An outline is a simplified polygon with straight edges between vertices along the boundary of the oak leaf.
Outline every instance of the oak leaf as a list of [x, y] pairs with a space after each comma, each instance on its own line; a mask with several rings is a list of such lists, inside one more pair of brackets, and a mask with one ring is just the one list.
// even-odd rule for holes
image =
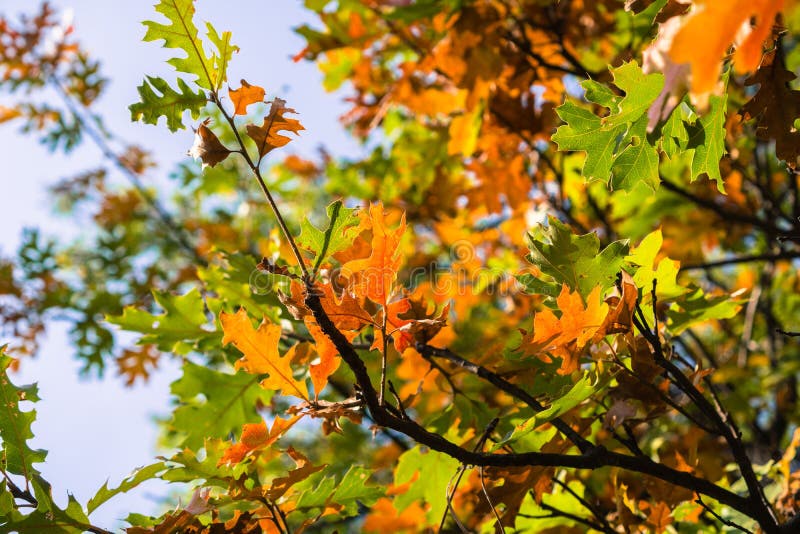
[[239, 442], [232, 445], [226, 450], [218, 462], [218, 465], [227, 464], [235, 464], [241, 462], [247, 455], [256, 450], [265, 448], [271, 445], [296, 423], [303, 416], [297, 415], [289, 419], [284, 419], [276, 417], [270, 429], [264, 422], [243, 425], [241, 437]]
[[[311, 364], [309, 370], [314, 388], [315, 399], [317, 398], [327, 384], [329, 378], [338, 368], [341, 362], [338, 351], [332, 341], [321, 329], [311, 316], [305, 316], [305, 322], [306, 326], [315, 342], [315, 346], [319, 359], [319, 363]], [[341, 332], [350, 342], [358, 333], [354, 331], [343, 331]]]
[[600, 286], [595, 287], [587, 297], [585, 305], [579, 292], [570, 292], [569, 287], [565, 284], [556, 300], [561, 314], [558, 318], [553, 311], [546, 309], [536, 314], [534, 318], [533, 331], [524, 337], [521, 349], [527, 355], [535, 355], [547, 362], [550, 358], [542, 353], [549, 353], [562, 358], [562, 364], [558, 374], [568, 374], [578, 369], [580, 356], [584, 348], [604, 323], [610, 306], [601, 300]]
[[371, 252], [368, 258], [351, 260], [342, 266], [342, 275], [350, 280], [350, 290], [359, 298], [365, 297], [386, 307], [399, 268], [403, 258], [398, 249], [399, 243], [406, 228], [405, 215], [402, 216], [399, 226], [394, 229], [388, 229], [382, 202], [370, 206], [367, 217], [372, 229]]
[[[691, 93], [697, 96], [713, 92], [720, 76], [723, 61], [731, 44], [735, 42], [740, 32], [747, 32], [745, 38], [738, 43], [734, 58], [734, 66], [739, 73], [753, 71], [758, 65], [762, 50], [762, 44], [769, 35], [776, 15], [783, 8], [784, 0], [732, 0], [724, 2], [708, 0], [701, 0], [696, 2], [694, 11], [684, 19], [684, 24], [675, 36], [669, 54], [675, 63], [687, 63], [691, 65]], [[755, 19], [756, 23], [754, 27], [750, 28], [750, 19]]]
[[195, 132], [194, 142], [187, 154], [202, 161], [202, 167], [213, 167], [227, 158], [231, 151], [224, 146], [213, 131], [207, 127], [211, 119], [206, 119], [200, 124]]
[[775, 140], [775, 151], [777, 156], [794, 168], [797, 164], [797, 159], [800, 154], [800, 134], [794, 126], [794, 121], [800, 114], [800, 91], [793, 89], [790, 84], [797, 76], [785, 68], [779, 42], [776, 48], [764, 55], [762, 62], [755, 74], [746, 81], [747, 86], [759, 85], [759, 89], [753, 97], [741, 108], [740, 112], [744, 120], [757, 119], [756, 135], [760, 140]]
[[275, 98], [272, 103], [269, 114], [264, 118], [263, 124], [259, 126], [250, 123], [246, 127], [247, 135], [255, 142], [258, 150], [259, 156], [263, 158], [267, 154], [274, 149], [284, 146], [290, 142], [291, 138], [285, 135], [279, 133], [285, 131], [296, 133], [305, 129], [298, 120], [284, 117], [284, 113], [297, 113], [294, 109], [285, 106], [285, 101], [279, 98]]
[[306, 479], [313, 474], [325, 468], [325, 464], [317, 466], [313, 465], [304, 455], [292, 447], [289, 447], [286, 452], [296, 464], [296, 468], [289, 471], [287, 476], [277, 478], [273, 480], [269, 489], [265, 491], [264, 496], [271, 501], [275, 501], [284, 495], [296, 484]]
[[254, 374], [269, 374], [261, 383], [262, 387], [279, 391], [308, 400], [308, 391], [305, 382], [295, 380], [290, 364], [296, 346], [291, 348], [283, 358], [279, 353], [278, 346], [281, 335], [281, 326], [272, 323], [265, 317], [257, 330], [253, 328], [251, 321], [243, 307], [236, 314], [230, 314], [223, 311], [219, 314], [224, 333], [222, 343], [225, 345], [232, 342], [245, 356], [236, 362], [236, 368], [243, 368], [248, 372]]
[[126, 349], [116, 360], [118, 370], [117, 374], [125, 378], [125, 385], [130, 387], [134, 385], [137, 379], [141, 378], [143, 382], [147, 382], [152, 371], [157, 368], [160, 354], [153, 345], [146, 345], [131, 349]]
[[249, 84], [246, 80], [242, 79], [240, 88], [235, 90], [229, 88], [229, 95], [234, 105], [234, 115], [245, 115], [247, 112], [247, 107], [252, 104], [262, 102], [265, 96], [265, 90], [259, 86]]
[[343, 433], [338, 420], [342, 417], [346, 418], [356, 425], [361, 424], [363, 415], [362, 408], [363, 402], [355, 397], [352, 397], [340, 402], [333, 402], [322, 400], [317, 400], [312, 403], [308, 401], [291, 407], [286, 411], [291, 414], [296, 414], [307, 415], [313, 418], [319, 418], [323, 419], [322, 431], [324, 435], [328, 435], [332, 433]]

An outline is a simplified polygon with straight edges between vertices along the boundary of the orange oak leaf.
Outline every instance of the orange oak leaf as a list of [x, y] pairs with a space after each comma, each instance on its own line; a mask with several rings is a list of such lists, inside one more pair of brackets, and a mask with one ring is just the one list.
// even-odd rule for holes
[[[734, 58], [734, 65], [737, 71], [742, 73], [754, 70], [758, 65], [762, 51], [762, 44], [770, 34], [777, 13], [783, 8], [784, 0], [731, 0], [727, 1], [699, 0], [695, 2], [695, 10], [684, 19], [684, 24], [674, 37], [670, 51], [671, 59], [677, 63], [687, 63], [691, 65], [691, 91], [693, 95], [703, 95], [713, 91], [717, 83], [722, 67], [722, 63], [729, 48], [740, 35], [747, 35], [738, 42]], [[750, 20], [755, 19], [755, 26], [750, 28]]]
[[240, 88], [235, 90], [229, 88], [229, 95], [235, 107], [234, 115], [245, 115], [247, 112], [247, 107], [252, 104], [262, 102], [265, 96], [265, 91], [262, 87], [255, 85], [250, 85], [246, 80], [242, 79]]
[[[309, 370], [314, 388], [315, 399], [316, 399], [327, 384], [328, 379], [338, 368], [341, 362], [338, 351], [333, 343], [327, 335], [323, 333], [321, 329], [311, 316], [305, 316], [305, 323], [315, 343], [316, 350], [319, 356], [319, 363], [311, 364]], [[357, 335], [357, 331], [345, 331], [341, 332], [350, 342]]]
[[[316, 283], [313, 288], [319, 298], [325, 312], [339, 330], [358, 330], [368, 324], [374, 324], [373, 318], [359, 303], [353, 296], [345, 292], [340, 296], [336, 296], [332, 283]], [[291, 315], [298, 320], [302, 320], [311, 315], [311, 311], [305, 306], [305, 290], [303, 284], [295, 280], [292, 280], [289, 294], [279, 291], [278, 296]]]
[[362, 528], [364, 532], [370, 533], [399, 532], [414, 532], [418, 531], [420, 524], [420, 518], [425, 516], [425, 511], [418, 501], [414, 501], [400, 512], [395, 507], [392, 500], [382, 496], [370, 509], [369, 514], [363, 524]]
[[229, 314], [223, 311], [219, 314], [224, 334], [222, 342], [224, 346], [231, 342], [245, 355], [235, 363], [237, 368], [244, 368], [248, 373], [269, 375], [260, 383], [263, 388], [279, 391], [308, 400], [308, 391], [305, 382], [294, 379], [290, 363], [296, 346], [291, 348], [286, 355], [281, 357], [278, 350], [278, 346], [281, 335], [281, 327], [264, 318], [257, 330], [253, 328], [251, 321], [243, 307], [234, 314]]
[[[382, 313], [386, 313], [386, 323], [387, 333], [391, 333], [399, 352], [403, 354], [399, 346], [403, 346], [403, 350], [411, 344], [403, 341], [404, 336], [400, 329], [409, 323], [410, 319], [401, 318], [400, 315], [408, 312], [411, 308], [411, 304], [408, 298], [406, 298], [387, 304]], [[383, 333], [379, 328], [375, 328], [373, 342], [371, 346], [371, 350], [383, 350], [383, 344], [384, 342]]]
[[207, 126], [211, 119], [206, 119], [200, 124], [195, 132], [194, 143], [187, 153], [194, 158], [201, 160], [203, 169], [208, 166], [213, 167], [227, 158], [231, 151], [224, 146], [213, 132]]
[[[391, 335], [395, 347], [400, 354], [417, 343], [427, 343], [445, 326], [450, 307], [448, 302], [438, 315], [434, 315], [435, 311], [430, 312], [424, 302], [404, 298], [387, 305], [387, 332]], [[382, 349], [382, 332], [376, 328], [372, 349]]]
[[349, 261], [342, 266], [342, 275], [350, 281], [350, 290], [359, 298], [366, 297], [376, 303], [386, 307], [399, 268], [402, 262], [402, 256], [397, 248], [406, 228], [405, 213], [402, 217], [399, 226], [394, 229], [388, 229], [382, 202], [378, 202], [370, 206], [367, 217], [372, 229], [371, 252], [369, 258], [357, 259]]
[[247, 455], [256, 450], [265, 448], [270, 446], [295, 424], [298, 420], [302, 418], [302, 415], [298, 415], [289, 419], [275, 418], [270, 430], [264, 422], [243, 425], [242, 433], [239, 442], [232, 445], [226, 450], [218, 462], [218, 465], [227, 464], [235, 464], [241, 462]]
[[343, 292], [340, 297], [336, 295], [332, 284], [316, 284], [314, 289], [318, 289], [322, 292], [320, 298], [323, 308], [334, 323], [341, 330], [358, 330], [368, 324], [374, 324], [373, 318], [359, 303], [354, 297], [346, 292]]
[[133, 386], [137, 379], [141, 378], [143, 382], [147, 382], [153, 369], [157, 369], [160, 354], [154, 345], [146, 345], [133, 349], [126, 349], [116, 360], [118, 369], [117, 375], [125, 377], [125, 386]]
[[563, 362], [558, 374], [568, 374], [578, 369], [580, 356], [584, 348], [604, 323], [610, 306], [601, 300], [600, 286], [595, 287], [589, 295], [585, 305], [580, 294], [576, 291], [571, 293], [568, 286], [564, 284], [561, 292], [556, 300], [561, 314], [558, 318], [549, 308], [535, 314], [532, 332], [524, 336], [521, 348], [526, 355], [535, 355], [549, 362], [548, 353], [562, 358]]
[[284, 113], [297, 113], [294, 109], [285, 107], [285, 101], [279, 98], [275, 98], [272, 103], [269, 114], [265, 117], [262, 125], [248, 124], [246, 130], [249, 137], [255, 142], [258, 149], [259, 156], [263, 158], [268, 153], [276, 148], [284, 146], [290, 142], [291, 138], [285, 135], [279, 133], [285, 131], [296, 133], [305, 129], [298, 120], [284, 117]]
[[668, 505], [664, 502], [660, 502], [653, 506], [652, 506], [648, 515], [647, 523], [653, 527], [655, 533], [660, 534], [666, 531], [667, 527], [673, 522], [673, 518], [671, 516], [671, 512]]

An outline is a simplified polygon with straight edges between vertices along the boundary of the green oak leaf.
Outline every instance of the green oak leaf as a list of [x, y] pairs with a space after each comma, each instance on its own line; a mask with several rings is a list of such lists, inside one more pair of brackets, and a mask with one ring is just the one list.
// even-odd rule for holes
[[87, 512], [90, 514], [106, 501], [121, 493], [124, 493], [136, 487], [145, 481], [157, 478], [157, 475], [163, 472], [167, 467], [164, 462], [157, 462], [146, 466], [138, 468], [122, 481], [116, 488], [109, 489], [107, 480], [103, 485], [87, 503]]
[[687, 147], [694, 150], [691, 168], [691, 177], [692, 181], [703, 174], [707, 174], [709, 178], [715, 180], [719, 191], [725, 193], [723, 180], [720, 172], [719, 163], [725, 152], [725, 145], [724, 141], [725, 133], [725, 117], [727, 102], [727, 95], [721, 96], [712, 95], [709, 99], [709, 110], [696, 121], [694, 125], [689, 126], [689, 137]]
[[[395, 471], [395, 484], [400, 485], [410, 482], [410, 486], [406, 492], [395, 497], [394, 504], [398, 511], [402, 511], [412, 503], [421, 500], [429, 504], [427, 515], [428, 522], [432, 524], [439, 521], [446, 508], [446, 491], [450, 481], [460, 464], [457, 460], [445, 454], [422, 447], [418, 445], [402, 454], [399, 459]], [[419, 473], [418, 477], [411, 483], [415, 473]]]
[[598, 285], [604, 290], [614, 286], [617, 276], [621, 269], [629, 248], [627, 240], [613, 242], [601, 251], [599, 237], [593, 233], [582, 235], [574, 234], [570, 227], [551, 216], [546, 227], [542, 226], [537, 236], [529, 233], [527, 237], [528, 245], [531, 252], [526, 258], [538, 267], [542, 273], [554, 279], [551, 290], [545, 294], [551, 294], [565, 282], [573, 291], [577, 289], [584, 298]]
[[669, 116], [661, 128], [661, 149], [671, 158], [681, 151], [686, 150], [689, 142], [689, 135], [686, 123], [690, 122], [690, 118], [693, 113], [686, 104], [682, 103], [673, 109]]
[[173, 295], [167, 292], [152, 291], [156, 302], [164, 310], [163, 314], [157, 315], [131, 306], [124, 308], [122, 315], [105, 317], [107, 321], [129, 331], [144, 334], [139, 341], [140, 344], [154, 344], [161, 350], [185, 354], [198, 342], [219, 335], [205, 328], [208, 322], [202, 297], [197, 289], [193, 289], [184, 295]]
[[232, 35], [230, 31], [225, 31], [220, 35], [211, 23], [207, 22], [207, 35], [212, 44], [216, 47], [218, 53], [212, 56], [212, 60], [215, 83], [214, 89], [219, 90], [227, 79], [227, 70], [228, 64], [231, 60], [234, 53], [239, 51], [238, 46], [232, 44], [231, 39]]
[[556, 142], [559, 150], [582, 150], [587, 154], [583, 169], [583, 176], [587, 181], [596, 180], [607, 181], [610, 175], [618, 140], [624, 132], [624, 126], [608, 128], [603, 125], [602, 120], [591, 112], [570, 102], [566, 103], [556, 109], [557, 114], [567, 124], [560, 126], [552, 137], [552, 141]]
[[332, 504], [340, 505], [339, 515], [343, 517], [351, 517], [357, 515], [359, 510], [358, 503], [368, 507], [374, 504], [376, 500], [384, 494], [384, 489], [378, 486], [366, 484], [371, 475], [371, 471], [363, 467], [351, 466], [338, 482], [334, 476], [325, 476], [324, 472], [313, 475], [301, 483], [294, 486], [295, 491], [301, 492], [296, 504], [296, 509], [323, 508]]
[[269, 405], [274, 392], [259, 387], [260, 377], [244, 372], [233, 374], [222, 373], [187, 361], [183, 364], [182, 376], [171, 384], [171, 393], [177, 397], [178, 404], [168, 425], [171, 430], [178, 432], [182, 439], [181, 445], [196, 450], [202, 447], [205, 439], [211, 437], [225, 437], [234, 432], [238, 432], [245, 423], [257, 423], [263, 419], [258, 412], [258, 406]]
[[516, 426], [510, 434], [494, 445], [493, 449], [497, 450], [507, 443], [514, 442], [527, 435], [542, 425], [560, 416], [579, 405], [591, 396], [600, 393], [609, 383], [612, 377], [606, 376], [598, 381], [596, 374], [586, 371], [565, 394], [553, 400], [546, 409], [534, 415]]
[[0, 534], [40, 534], [44, 532], [58, 534], [80, 534], [87, 531], [90, 527], [90, 523], [86, 513], [74, 497], [69, 494], [66, 508], [62, 509], [56, 505], [52, 498], [52, 489], [49, 483], [37, 474], [30, 476], [29, 482], [38, 504], [35, 510], [23, 514], [17, 509], [12, 509], [10, 513], [4, 516], [0, 516]]
[[34, 437], [30, 426], [37, 416], [35, 410], [25, 411], [20, 410], [20, 401], [27, 401], [35, 402], [39, 400], [37, 385], [17, 386], [10, 381], [7, 372], [8, 368], [13, 360], [3, 352], [4, 347], [0, 347], [0, 440], [2, 440], [2, 449], [0, 453], [4, 462], [4, 469], [10, 473], [23, 476], [27, 479], [39, 471], [33, 467], [33, 463], [41, 463], [45, 461], [46, 451], [31, 449], [27, 442]]
[[656, 295], [658, 300], [672, 300], [686, 293], [688, 289], [679, 285], [676, 280], [679, 270], [679, 262], [666, 258], [656, 259], [661, 249], [663, 238], [660, 228], [647, 235], [625, 260], [632, 272], [632, 277], [635, 284], [642, 292], [643, 297], [647, 300], [652, 290], [653, 281], [656, 280]]
[[169, 458], [169, 469], [158, 477], [164, 481], [173, 482], [196, 483], [198, 479], [206, 480], [206, 485], [214, 485], [224, 487], [228, 487], [235, 478], [234, 473], [240, 468], [236, 466], [230, 466], [219, 462], [232, 443], [227, 440], [208, 438], [203, 445], [203, 450], [198, 452], [189, 448], [184, 448]]
[[667, 312], [667, 316], [670, 322], [669, 327], [672, 335], [677, 335], [695, 324], [711, 320], [732, 318], [740, 309], [742, 300], [726, 294], [714, 296], [707, 296], [702, 289], [698, 288], [691, 293], [672, 303]]
[[327, 228], [323, 231], [319, 230], [306, 218], [301, 224], [301, 235], [296, 239], [299, 246], [313, 252], [315, 256], [313, 271], [315, 274], [324, 260], [338, 252], [347, 249], [352, 243], [356, 236], [355, 229], [360, 222], [355, 209], [345, 208], [341, 200], [337, 200], [329, 205], [326, 210], [329, 221]]
[[616, 109], [617, 105], [621, 98], [613, 92], [609, 87], [594, 80], [588, 79], [590, 80], [585, 80], [580, 84], [584, 91], [584, 96], [588, 101], [596, 103], [609, 109]]
[[214, 91], [218, 90], [226, 78], [227, 65], [232, 55], [238, 48], [230, 43], [231, 32], [225, 32], [220, 36], [213, 26], [207, 25], [209, 40], [215, 45], [217, 52], [209, 56], [206, 52], [193, 18], [195, 11], [194, 0], [161, 0], [154, 8], [168, 19], [169, 25], [153, 21], [143, 21], [147, 29], [143, 41], [152, 41], [163, 40], [165, 48], [181, 49], [187, 56], [170, 58], [169, 62], [177, 71], [197, 76], [196, 84], [202, 88]]
[[632, 124], [637, 121], [645, 114], [652, 103], [658, 96], [664, 84], [664, 76], [658, 73], [650, 74], [645, 74], [636, 62], [631, 61], [611, 70], [613, 77], [613, 83], [620, 89], [625, 92], [625, 96], [617, 103], [618, 110], [604, 119], [605, 124], [609, 126]]
[[586, 152], [586, 157], [582, 173], [585, 181], [600, 180], [609, 182], [613, 189], [631, 190], [641, 181], [654, 190], [658, 184], [658, 154], [654, 145], [646, 134], [647, 111], [663, 87], [664, 79], [662, 74], [644, 74], [636, 62], [629, 62], [611, 70], [615, 86], [625, 93], [621, 98], [609, 87], [592, 80], [582, 82], [586, 100], [609, 109], [609, 114], [601, 118], [591, 111], [568, 101], [555, 110], [564, 123], [551, 138], [557, 144], [560, 151], [570, 150]]
[[168, 128], [173, 132], [185, 127], [182, 120], [183, 111], [189, 110], [193, 119], [198, 119], [201, 109], [207, 104], [207, 99], [202, 89], [194, 94], [185, 81], [178, 79], [178, 91], [175, 91], [164, 79], [148, 76], [142, 85], [137, 88], [141, 98], [141, 102], [130, 105], [131, 119], [135, 121], [141, 121], [147, 124], [156, 125], [160, 117], [166, 117]]
[[643, 115], [632, 127], [629, 133], [630, 143], [625, 149], [620, 152], [614, 161], [612, 169], [611, 189], [631, 191], [638, 183], [642, 183], [652, 190], [656, 190], [660, 182], [658, 166], [659, 166], [659, 156], [656, 148], [649, 140], [646, 132], [647, 122], [647, 115]]

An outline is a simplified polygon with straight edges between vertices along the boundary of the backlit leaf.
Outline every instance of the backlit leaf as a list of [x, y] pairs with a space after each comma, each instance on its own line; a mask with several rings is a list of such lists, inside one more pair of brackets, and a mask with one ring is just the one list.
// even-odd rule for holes
[[296, 380], [293, 376], [293, 371], [290, 365], [291, 353], [281, 357], [278, 350], [278, 346], [281, 335], [281, 326], [269, 322], [265, 317], [257, 329], [253, 328], [252, 323], [245, 310], [241, 308], [234, 314], [220, 312], [220, 320], [224, 334], [222, 341], [223, 345], [232, 343], [245, 355], [236, 364], [237, 368], [244, 368], [248, 373], [269, 375], [261, 383], [262, 387], [296, 396], [308, 401], [308, 391], [304, 381]]
[[250, 85], [246, 80], [242, 79], [240, 88], [235, 90], [229, 88], [229, 95], [234, 105], [234, 115], [246, 115], [248, 106], [252, 104], [262, 102], [265, 96], [265, 89], [256, 85]]
[[141, 121], [147, 124], [156, 125], [160, 117], [166, 117], [168, 127], [172, 132], [185, 127], [182, 120], [183, 113], [188, 110], [193, 119], [198, 119], [201, 109], [207, 104], [207, 97], [201, 89], [195, 94], [183, 80], [177, 79], [178, 91], [175, 91], [164, 79], [148, 76], [144, 82], [138, 89], [141, 101], [129, 106], [132, 121]]
[[547, 226], [527, 235], [527, 241], [530, 253], [527, 259], [555, 281], [550, 284], [553, 288], [550, 294], [559, 294], [562, 284], [567, 284], [572, 290], [578, 290], [585, 298], [597, 285], [603, 290], [613, 287], [628, 250], [627, 241], [615, 241], [601, 251], [599, 237], [593, 233], [577, 235], [567, 226], [554, 217], [549, 217]]
[[357, 236], [357, 227], [360, 221], [356, 214], [357, 210], [344, 207], [341, 200], [337, 200], [328, 206], [326, 210], [329, 221], [327, 228], [323, 231], [318, 229], [306, 218], [301, 225], [301, 233], [297, 240], [297, 245], [313, 252], [315, 257], [313, 272], [317, 272], [325, 259], [349, 247]]
[[397, 228], [393, 229], [388, 228], [382, 203], [377, 203], [370, 206], [367, 217], [372, 230], [370, 257], [363, 259], [351, 260], [343, 265], [341, 271], [342, 276], [349, 278], [349, 290], [359, 297], [366, 297], [376, 303], [385, 307], [392, 292], [397, 273], [403, 259], [398, 249], [399, 243], [406, 229], [405, 216], [403, 215]]
[[22, 475], [27, 479], [39, 472], [32, 464], [44, 462], [47, 451], [31, 449], [27, 442], [34, 437], [30, 425], [35, 421], [36, 414], [35, 410], [21, 411], [19, 402], [26, 401], [35, 402], [39, 400], [38, 395], [38, 389], [35, 385], [23, 386], [15, 386], [8, 377], [8, 369], [13, 360], [5, 354], [5, 347], [0, 347], [0, 439], [2, 439], [2, 457], [4, 461], [4, 469], [16, 475]]

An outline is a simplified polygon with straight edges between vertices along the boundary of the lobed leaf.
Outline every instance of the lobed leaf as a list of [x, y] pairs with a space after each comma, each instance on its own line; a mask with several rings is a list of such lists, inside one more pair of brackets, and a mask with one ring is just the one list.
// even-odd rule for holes
[[223, 345], [233, 343], [244, 355], [236, 364], [236, 368], [242, 368], [253, 374], [268, 374], [267, 378], [263, 379], [261, 383], [262, 387], [296, 396], [308, 401], [308, 391], [305, 382], [294, 379], [290, 363], [295, 346], [285, 356], [281, 356], [278, 351], [278, 346], [281, 335], [281, 329], [280, 325], [270, 323], [266, 316], [258, 328], [254, 329], [245, 309], [241, 307], [236, 314], [231, 314], [224, 312], [219, 313], [224, 335], [222, 341]]
[[329, 221], [327, 228], [323, 231], [318, 229], [306, 218], [301, 224], [301, 233], [297, 240], [298, 245], [314, 253], [315, 259], [312, 273], [317, 273], [323, 261], [337, 253], [351, 246], [357, 235], [357, 229], [359, 222], [356, 209], [345, 208], [341, 200], [337, 200], [330, 204], [326, 209]]
[[37, 385], [17, 386], [12, 383], [8, 376], [8, 369], [13, 360], [5, 354], [4, 347], [0, 347], [0, 438], [2, 442], [2, 456], [4, 469], [10, 473], [23, 476], [27, 480], [39, 472], [32, 464], [45, 462], [46, 451], [31, 448], [28, 444], [29, 440], [33, 438], [31, 427], [36, 418], [36, 410], [24, 411], [20, 410], [20, 402], [26, 401], [35, 402], [39, 400]]
[[141, 102], [130, 105], [131, 119], [135, 121], [141, 121], [147, 124], [157, 125], [159, 119], [165, 116], [169, 130], [174, 132], [185, 127], [182, 118], [183, 113], [188, 110], [193, 119], [198, 119], [201, 110], [207, 103], [206, 94], [201, 90], [194, 94], [184, 80], [178, 79], [178, 91], [173, 90], [168, 83], [161, 78], [152, 77], [148, 76], [142, 85], [137, 89], [141, 98]]

